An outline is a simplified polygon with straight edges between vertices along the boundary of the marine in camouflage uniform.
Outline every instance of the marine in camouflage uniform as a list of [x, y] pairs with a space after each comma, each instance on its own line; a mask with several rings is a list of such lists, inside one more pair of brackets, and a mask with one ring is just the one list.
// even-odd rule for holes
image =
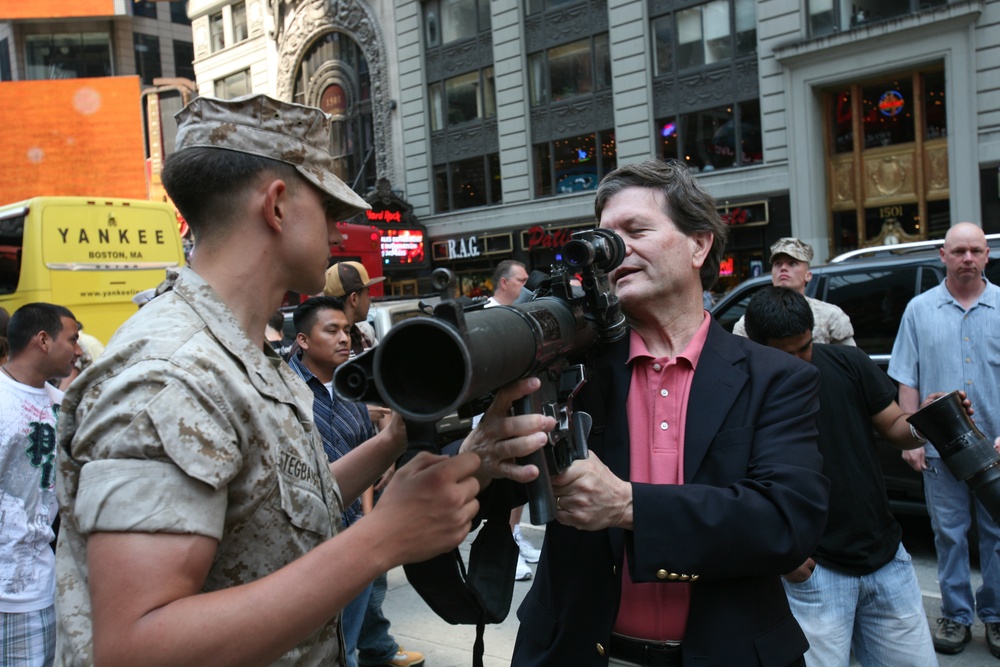
[[57, 664], [86, 665], [114, 660], [134, 664], [216, 664], [220, 661], [307, 665], [344, 665], [338, 619], [341, 609], [378, 575], [405, 562], [422, 561], [455, 548], [467, 535], [481, 484], [504, 475], [524, 483], [531, 472], [513, 461], [538, 449], [555, 420], [537, 415], [506, 417], [511, 401], [537, 388], [538, 380], [526, 380], [499, 391], [488, 424], [468, 437], [462, 447], [480, 456], [434, 457], [422, 452], [399, 470], [379, 505], [350, 531], [339, 531], [344, 501], [358, 496], [405, 451], [405, 430], [400, 418], [329, 467], [314, 425], [311, 393], [265, 342], [265, 325], [287, 290], [313, 294], [321, 289], [330, 246], [340, 238], [335, 223], [370, 207], [332, 173], [329, 118], [320, 110], [253, 94], [233, 101], [199, 97], [178, 113], [177, 150], [164, 162], [163, 183], [198, 240], [193, 268], [181, 270], [169, 290], [162, 291], [114, 335], [104, 355], [70, 386], [58, 432], [61, 529], [57, 551]]
[[[814, 256], [814, 251], [810, 245], [796, 238], [784, 237], [775, 242], [770, 249], [770, 255], [772, 282], [774, 286], [790, 288], [805, 296], [805, 287], [812, 275], [808, 267]], [[813, 342], [824, 344], [839, 344], [855, 346], [853, 325], [845, 312], [838, 306], [806, 296], [814, 317]], [[743, 316], [734, 325], [733, 333], [747, 338]]]
[[[171, 290], [153, 300], [117, 332], [113, 345], [67, 393], [59, 436], [60, 506], [74, 508], [71, 521], [63, 522], [57, 552], [57, 588], [59, 624], [58, 660], [61, 664], [94, 665], [88, 588], [86, 538], [92, 532], [195, 533], [220, 541], [203, 591], [219, 590], [257, 580], [300, 557], [338, 532], [343, 509], [339, 489], [331, 474], [312, 419], [312, 396], [287, 364], [269, 348], [256, 348], [216, 292], [192, 270], [183, 268]], [[277, 663], [284, 665], [337, 665], [339, 635], [336, 617]]]

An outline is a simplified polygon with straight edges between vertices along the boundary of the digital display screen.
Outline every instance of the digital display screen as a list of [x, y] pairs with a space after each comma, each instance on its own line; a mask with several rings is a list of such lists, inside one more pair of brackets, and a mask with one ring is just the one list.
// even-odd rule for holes
[[425, 263], [425, 238], [424, 231], [420, 229], [383, 229], [381, 239], [381, 255], [386, 266], [398, 266], [419, 265]]

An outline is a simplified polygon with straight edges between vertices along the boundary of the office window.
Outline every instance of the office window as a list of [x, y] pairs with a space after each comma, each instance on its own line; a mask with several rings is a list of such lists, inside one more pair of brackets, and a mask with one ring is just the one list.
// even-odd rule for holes
[[498, 153], [484, 155], [435, 167], [435, 205], [438, 213], [468, 208], [502, 203], [501, 179]]
[[495, 81], [492, 66], [482, 70], [456, 76], [430, 86], [432, 131], [479, 119], [496, 117]]
[[12, 81], [12, 72], [9, 48], [9, 40], [6, 38], [0, 40], [0, 81]]
[[570, 138], [541, 143], [534, 146], [535, 179], [535, 196], [542, 196], [596, 190], [601, 178], [617, 166], [617, 159], [614, 130], [607, 130], [599, 133], [591, 133]]
[[149, 0], [134, 0], [133, 5], [133, 15], [139, 17], [157, 18], [157, 11], [156, 7], [157, 3]]
[[171, 22], [176, 24], [185, 25], [191, 25], [191, 22], [186, 10], [187, 2], [178, 1], [168, 2], [170, 9]]
[[730, 60], [735, 57], [750, 55], [756, 52], [756, 7], [753, 0], [715, 0], [657, 17], [652, 20], [652, 45], [654, 57], [654, 75], [659, 76], [672, 73], [675, 69], [679, 71]]
[[144, 85], [153, 85], [153, 80], [162, 76], [162, 67], [160, 55], [159, 40], [158, 36], [134, 33], [134, 44], [136, 71]]
[[223, 16], [222, 11], [209, 16], [210, 40], [210, 48], [213, 53], [226, 47], [225, 39]]
[[232, 6], [233, 35], [234, 43], [239, 43], [246, 40], [249, 36], [247, 20], [247, 10], [245, 2], [239, 2]]
[[250, 71], [248, 69], [230, 75], [221, 79], [216, 80], [214, 86], [215, 97], [222, 99], [230, 99], [251, 93], [250, 78]]
[[432, 48], [460, 40], [474, 37], [480, 33], [489, 31], [491, 26], [489, 0], [429, 0], [423, 4], [425, 40], [426, 46]]
[[659, 137], [660, 157], [667, 159], [678, 159], [684, 162], [696, 172], [702, 172], [760, 163], [763, 159], [759, 104], [757, 99], [735, 104], [683, 114], [679, 117], [670, 117], [657, 120], [657, 129]]
[[35, 80], [110, 76], [114, 74], [111, 56], [111, 39], [109, 33], [95, 32], [81, 33], [32, 34], [25, 36], [26, 66], [27, 80]]
[[173, 40], [173, 52], [175, 64], [175, 76], [195, 80], [195, 74], [193, 65], [194, 55], [193, 43], [179, 40]]
[[567, 44], [558, 46], [528, 56], [529, 81], [529, 91], [532, 107], [610, 88], [611, 83], [610, 58], [608, 46], [608, 37], [606, 33]]
[[527, 16], [544, 11], [580, 2], [582, 0], [527, 0], [525, 7]]

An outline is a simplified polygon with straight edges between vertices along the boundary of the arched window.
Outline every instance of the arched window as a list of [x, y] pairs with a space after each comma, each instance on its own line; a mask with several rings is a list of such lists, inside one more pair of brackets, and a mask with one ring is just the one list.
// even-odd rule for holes
[[342, 32], [332, 31], [321, 36], [309, 47], [301, 61], [295, 80], [293, 102], [319, 107], [331, 115], [331, 150], [336, 175], [361, 194], [375, 185], [374, 134], [371, 93], [372, 86], [368, 63], [361, 49], [351, 36]]

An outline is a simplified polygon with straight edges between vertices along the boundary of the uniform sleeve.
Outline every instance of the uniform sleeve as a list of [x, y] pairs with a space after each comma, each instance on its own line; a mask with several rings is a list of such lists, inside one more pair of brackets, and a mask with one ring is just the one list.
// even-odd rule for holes
[[83, 461], [73, 512], [82, 533], [110, 531], [193, 533], [218, 539], [222, 536], [227, 504], [227, 485], [243, 466], [243, 457], [232, 431], [226, 428], [226, 419], [206, 383], [188, 383], [169, 378], [131, 385], [127, 379], [121, 378], [92, 387], [76, 411], [79, 426], [71, 444], [74, 458]]
[[838, 307], [835, 310], [831, 309], [829, 324], [829, 329], [832, 343], [853, 346], [857, 346], [853, 338], [854, 332], [853, 326], [848, 315], [843, 310]]
[[745, 338], [748, 337], [745, 328], [745, 317], [741, 316], [734, 326], [732, 334], [740, 336]]

